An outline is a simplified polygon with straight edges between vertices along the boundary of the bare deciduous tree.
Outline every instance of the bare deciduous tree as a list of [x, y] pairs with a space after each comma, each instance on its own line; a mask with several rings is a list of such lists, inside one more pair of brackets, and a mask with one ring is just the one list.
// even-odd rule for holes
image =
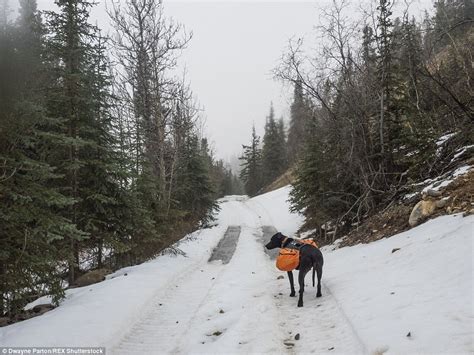
[[113, 40], [118, 66], [117, 70], [126, 84], [122, 86], [122, 93], [133, 109], [135, 137], [135, 150], [137, 165], [141, 170], [148, 164], [152, 174], [159, 180], [159, 200], [166, 206], [166, 183], [165, 144], [170, 111], [173, 107], [172, 102], [176, 95], [176, 86], [174, 81], [170, 76], [170, 71], [176, 67], [177, 55], [187, 44], [191, 37], [186, 33], [181, 25], [165, 18], [163, 12], [163, 5], [161, 1], [149, 0], [128, 0], [124, 2], [112, 1], [108, 11], [116, 31]]

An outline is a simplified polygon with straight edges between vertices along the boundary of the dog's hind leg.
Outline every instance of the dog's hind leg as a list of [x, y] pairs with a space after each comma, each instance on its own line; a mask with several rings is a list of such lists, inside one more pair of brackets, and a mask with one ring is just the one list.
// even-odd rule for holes
[[294, 284], [294, 280], [292, 271], [288, 271], [287, 274], [288, 274], [288, 278], [290, 283], [290, 288], [291, 290], [290, 297], [295, 297], [295, 291]]
[[[321, 285], [322, 271], [322, 267], [323, 267], [322, 263], [317, 263], [315, 266], [317, 274], [318, 282], [317, 288], [317, 292], [316, 297], [320, 297], [322, 296], [321, 291]], [[313, 270], [313, 275], [314, 275], [314, 268]], [[313, 276], [313, 280], [314, 280], [314, 276]]]

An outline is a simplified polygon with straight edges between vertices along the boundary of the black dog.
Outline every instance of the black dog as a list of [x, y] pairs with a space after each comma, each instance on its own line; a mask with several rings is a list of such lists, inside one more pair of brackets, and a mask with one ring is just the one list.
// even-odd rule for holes
[[[316, 270], [318, 281], [316, 297], [321, 297], [321, 282], [323, 263], [323, 257], [320, 250], [312, 245], [308, 244], [305, 244], [300, 247], [300, 261], [298, 267], [295, 269], [299, 270], [298, 278], [299, 286], [299, 294], [298, 307], [302, 307], [303, 305], [304, 279], [307, 273], [313, 268], [313, 288], [315, 281], [315, 272]], [[293, 239], [285, 236], [279, 232], [273, 235], [269, 243], [264, 246], [268, 249], [284, 248], [295, 239]], [[287, 272], [290, 283], [291, 290], [290, 297], [295, 297], [295, 292], [293, 274], [291, 270]]]

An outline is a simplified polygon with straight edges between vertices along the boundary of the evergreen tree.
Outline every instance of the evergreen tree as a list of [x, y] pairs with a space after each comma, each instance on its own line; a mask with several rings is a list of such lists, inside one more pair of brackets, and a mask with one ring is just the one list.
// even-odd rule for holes
[[295, 164], [303, 147], [304, 142], [306, 138], [306, 128], [311, 116], [308, 105], [303, 93], [302, 84], [300, 80], [297, 80], [294, 85], [294, 97], [290, 109], [290, 121], [288, 135], [288, 141], [287, 145], [288, 149], [287, 155], [289, 164]]
[[263, 139], [262, 156], [263, 184], [269, 184], [282, 174], [287, 169], [286, 158], [286, 144], [284, 134], [284, 130], [283, 121], [277, 122], [275, 119], [273, 105], [271, 105], [269, 115], [266, 120], [265, 131]]
[[379, 83], [380, 108], [379, 117], [379, 149], [382, 161], [390, 160], [391, 149], [386, 146], [391, 142], [388, 136], [387, 121], [392, 119], [386, 116], [391, 113], [386, 109], [390, 103], [392, 83], [392, 73], [391, 69], [392, 59], [391, 50], [392, 28], [393, 26], [391, 18], [391, 4], [390, 0], [379, 0], [377, 20], [377, 32], [376, 39], [378, 52], [377, 53], [377, 76]]
[[281, 116], [277, 123], [277, 141], [280, 142], [281, 146], [281, 156], [282, 172], [283, 172], [288, 169], [288, 152], [287, 137], [285, 125], [285, 121], [284, 120]]
[[113, 229], [119, 188], [116, 174], [117, 162], [113, 149], [114, 143], [108, 105], [108, 83], [103, 41], [97, 28], [88, 22], [90, 9], [94, 3], [88, 0], [57, 0], [58, 13], [48, 12], [48, 22], [50, 35], [48, 43], [48, 58], [50, 62], [52, 79], [48, 94], [48, 114], [58, 121], [56, 132], [62, 135], [62, 139], [56, 141], [50, 152], [50, 160], [56, 171], [64, 176], [60, 185], [64, 194], [73, 199], [74, 203], [63, 211], [63, 216], [69, 219], [82, 231], [82, 235], [69, 235], [65, 246], [68, 251], [69, 283], [74, 283], [79, 265], [79, 252], [81, 248], [81, 241], [87, 236], [92, 236], [100, 250], [104, 241], [111, 238], [114, 234]]
[[239, 159], [243, 162], [241, 163], [242, 169], [240, 175], [240, 177], [244, 183], [245, 189], [247, 193], [251, 196], [255, 196], [263, 186], [262, 171], [262, 159], [260, 146], [260, 137], [256, 133], [254, 125], [252, 128], [252, 134], [251, 141], [250, 145], [243, 145], [243, 155]]
[[224, 165], [224, 161], [220, 160], [214, 164], [215, 171], [213, 176], [217, 176], [216, 180], [217, 192], [217, 197], [222, 197], [228, 195], [240, 195], [244, 194], [244, 191], [241, 180], [235, 175], [230, 167]]
[[196, 134], [192, 133], [187, 138], [183, 148], [182, 158], [179, 165], [177, 177], [177, 190], [175, 196], [177, 203], [176, 207], [184, 216], [186, 221], [194, 224], [199, 221], [205, 225], [212, 220], [212, 216], [214, 211], [217, 207], [214, 196], [215, 192], [210, 179], [210, 172], [209, 157], [206, 141], [202, 141], [199, 145], [199, 140]]
[[433, 123], [424, 110], [422, 82], [423, 80], [420, 74], [423, 53], [421, 33], [414, 20], [409, 20], [406, 16], [394, 30], [393, 46], [394, 60], [394, 96], [391, 111], [397, 113], [399, 117], [399, 123], [398, 136], [394, 136], [394, 144], [396, 148], [394, 152], [394, 160], [400, 172], [410, 169], [414, 172], [422, 167], [425, 162], [430, 160], [430, 156], [434, 155], [435, 144], [432, 138], [434, 127]]
[[61, 177], [51, 165], [47, 157], [48, 148], [52, 142], [60, 137], [48, 129], [54, 122], [45, 115], [44, 65], [42, 60], [44, 49], [43, 33], [41, 20], [36, 10], [36, 2], [31, 0], [20, 2], [20, 16], [15, 26], [8, 24], [2, 27], [1, 40], [6, 56], [0, 63], [0, 69], [2, 80], [2, 89], [6, 95], [2, 95], [3, 104], [0, 114], [0, 158], [2, 162], [0, 173], [0, 219], [2, 227], [0, 233], [0, 311], [12, 314], [19, 312], [26, 303], [31, 301], [30, 296], [47, 293], [56, 301], [63, 295], [58, 260], [64, 255], [56, 242], [66, 235], [80, 235], [74, 224], [67, 218], [62, 216], [57, 212], [70, 206], [74, 201], [63, 195], [56, 185]]

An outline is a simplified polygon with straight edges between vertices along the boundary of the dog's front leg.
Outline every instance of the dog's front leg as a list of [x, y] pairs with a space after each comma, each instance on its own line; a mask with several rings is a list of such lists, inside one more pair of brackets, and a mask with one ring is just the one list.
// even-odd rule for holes
[[292, 271], [287, 271], [288, 276], [290, 284], [291, 294], [290, 292], [290, 297], [295, 297], [295, 291], [294, 284], [294, 280]]
[[299, 307], [303, 307], [303, 302], [304, 284], [304, 279], [307, 272], [308, 271], [304, 269], [300, 269], [298, 276], [299, 286], [299, 298], [297, 306]]

